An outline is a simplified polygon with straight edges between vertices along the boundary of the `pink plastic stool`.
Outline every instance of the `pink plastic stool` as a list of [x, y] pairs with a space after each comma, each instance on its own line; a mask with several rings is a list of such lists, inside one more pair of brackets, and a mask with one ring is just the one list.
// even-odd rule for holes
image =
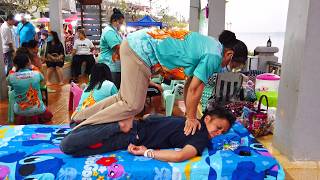
[[70, 91], [69, 106], [69, 111], [75, 111], [75, 110], [77, 107], [81, 98], [81, 97], [83, 90], [76, 84], [72, 82], [71, 83]]

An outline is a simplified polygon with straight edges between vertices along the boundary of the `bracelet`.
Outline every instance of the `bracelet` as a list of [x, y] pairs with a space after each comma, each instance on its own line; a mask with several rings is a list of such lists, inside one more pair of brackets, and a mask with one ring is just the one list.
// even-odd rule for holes
[[[155, 157], [154, 152], [154, 150], [152, 149], [147, 149], [144, 153], [144, 157], [150, 158], [154, 158]], [[149, 152], [150, 152], [150, 153], [149, 154]]]

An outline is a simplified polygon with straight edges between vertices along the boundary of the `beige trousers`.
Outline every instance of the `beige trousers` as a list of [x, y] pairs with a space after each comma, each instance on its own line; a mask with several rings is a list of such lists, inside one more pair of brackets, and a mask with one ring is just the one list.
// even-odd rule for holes
[[119, 92], [115, 95], [107, 98], [99, 102], [94, 105], [83, 110], [75, 114], [72, 118], [72, 120], [77, 121], [82, 121], [75, 129], [81, 126], [89, 124], [100, 124], [114, 122], [123, 120], [136, 115], [142, 111], [144, 107], [147, 91], [151, 75], [151, 70], [144, 63], [135, 53], [129, 46], [128, 41], [123, 41], [120, 47], [121, 67], [121, 83]]

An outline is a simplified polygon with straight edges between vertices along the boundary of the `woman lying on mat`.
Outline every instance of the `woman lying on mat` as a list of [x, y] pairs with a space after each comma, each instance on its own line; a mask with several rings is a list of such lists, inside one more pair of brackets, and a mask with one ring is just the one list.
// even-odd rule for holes
[[121, 68], [124, 69], [121, 73], [121, 86], [118, 95], [106, 99], [74, 115], [73, 120], [81, 122], [76, 128], [90, 124], [100, 124], [120, 121], [134, 116], [143, 110], [150, 78], [151, 74], [160, 74], [166, 78], [180, 80], [188, 79], [185, 85], [186, 121], [183, 130], [186, 135], [194, 134], [196, 130], [201, 128], [201, 124], [196, 117], [197, 108], [204, 88], [204, 85], [213, 74], [219, 72], [222, 67], [236, 68], [246, 63], [248, 51], [246, 46], [242, 41], [238, 40], [233, 32], [225, 31], [219, 36], [219, 41], [211, 37], [205, 36], [198, 33], [181, 30], [157, 30], [153, 31], [147, 30], [141, 30], [129, 35], [126, 41], [121, 42], [120, 50]]
[[[227, 132], [235, 121], [235, 118], [232, 113], [221, 107], [216, 107], [213, 109], [207, 110], [200, 121], [201, 125], [201, 129], [192, 136], [186, 136], [183, 131], [185, 123], [185, 118], [181, 117], [170, 117], [148, 116], [144, 121], [134, 121], [133, 128], [125, 125], [127, 124], [122, 122], [83, 126], [70, 132], [62, 141], [60, 145], [61, 150], [65, 153], [74, 156], [84, 156], [109, 152], [117, 150], [128, 149], [129, 153], [140, 156], [145, 155], [143, 156], [163, 161], [178, 162], [184, 161], [196, 156], [201, 155], [203, 151], [208, 144], [210, 139], [222, 133]], [[168, 150], [153, 150], [156, 149], [168, 149], [171, 148], [182, 148], [182, 151]], [[131, 122], [133, 118], [127, 120]]]
[[40, 84], [43, 83], [44, 78], [39, 69], [35, 66], [31, 66], [31, 62], [27, 53], [18, 49], [16, 54], [13, 60], [15, 66], [15, 70], [11, 70], [7, 78], [8, 84], [12, 87], [14, 95], [14, 108], [13, 108], [16, 120], [16, 124], [42, 123], [50, 121], [53, 115], [46, 107], [43, 102], [41, 93], [40, 88]]
[[[78, 106], [75, 111], [74, 114], [87, 108], [104, 99], [117, 93], [119, 91], [118, 90], [115, 85], [112, 81], [112, 77], [111, 72], [109, 68], [106, 64], [100, 63], [98, 63], [93, 66], [92, 71], [88, 85], [88, 86], [83, 92], [80, 100]], [[71, 127], [74, 123], [75, 122], [71, 122]]]

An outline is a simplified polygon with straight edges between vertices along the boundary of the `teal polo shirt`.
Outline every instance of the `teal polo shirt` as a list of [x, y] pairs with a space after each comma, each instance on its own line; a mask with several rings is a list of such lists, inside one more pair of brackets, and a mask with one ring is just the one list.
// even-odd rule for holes
[[200, 79], [203, 83], [207, 83], [208, 79], [216, 72], [220, 72], [222, 59], [223, 47], [221, 43], [215, 39], [211, 37], [202, 35], [198, 33], [194, 32], [190, 32], [182, 39], [176, 39], [171, 37], [167, 37], [163, 39], [155, 39], [146, 32], [151, 30], [144, 29], [133, 33], [128, 35], [128, 41], [129, 45], [133, 50], [150, 68], [158, 63], [162, 66], [169, 69], [169, 70], [177, 68], [183, 68], [186, 76], [195, 76]]
[[111, 72], [121, 72], [121, 68], [120, 61], [113, 62], [112, 59], [112, 55], [114, 52], [113, 48], [116, 46], [121, 44], [122, 40], [122, 39], [118, 32], [110, 25], [107, 25], [103, 30], [102, 37], [101, 35], [100, 42], [100, 46], [101, 52], [98, 61], [99, 63], [103, 63], [109, 66]]

